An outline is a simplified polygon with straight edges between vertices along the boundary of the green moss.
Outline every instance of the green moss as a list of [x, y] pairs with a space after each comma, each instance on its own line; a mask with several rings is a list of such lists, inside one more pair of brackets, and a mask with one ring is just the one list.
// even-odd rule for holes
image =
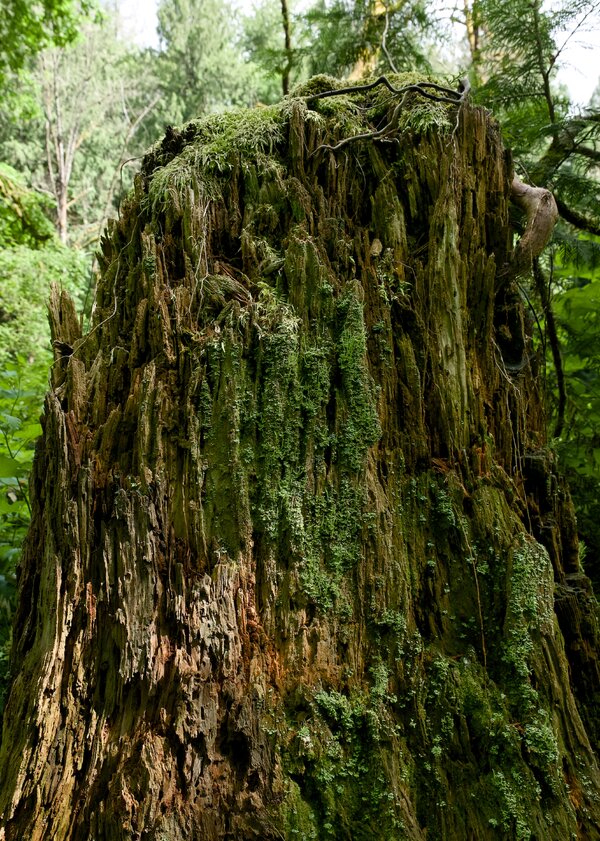
[[[282, 810], [282, 821], [285, 831], [286, 841], [319, 841], [318, 820], [315, 815], [313, 808], [302, 797], [300, 787], [295, 781], [288, 779], [288, 790]], [[306, 738], [306, 734], [299, 734], [299, 738]]]
[[531, 838], [532, 832], [528, 822], [528, 802], [523, 796], [525, 781], [521, 774], [515, 771], [507, 775], [504, 771], [494, 770], [491, 775], [492, 785], [498, 795], [500, 810], [498, 819], [490, 819], [490, 825], [494, 827], [500, 827], [517, 841], [527, 841]]
[[268, 156], [272, 156], [278, 143], [283, 140], [283, 122], [281, 118], [282, 109], [278, 104], [274, 106], [235, 110], [209, 116], [195, 124], [196, 136], [193, 144], [199, 146], [200, 164], [203, 170], [223, 172], [229, 171], [232, 166], [232, 153], [245, 158], [256, 158], [262, 153]]
[[344, 82], [337, 78], [324, 74], [319, 74], [312, 77], [308, 81], [296, 86], [291, 92], [291, 98], [302, 98], [309, 97], [331, 90], [335, 90], [345, 86]]
[[[331, 364], [331, 344], [324, 343], [305, 348], [302, 354], [301, 361], [302, 400], [305, 417], [308, 422], [314, 421], [318, 418], [322, 419], [323, 412], [326, 408], [330, 398]], [[315, 433], [323, 432], [323, 426], [315, 424]], [[327, 433], [322, 444], [328, 439]]]
[[266, 533], [272, 541], [278, 538], [281, 516], [288, 517], [284, 524], [291, 528], [297, 540], [301, 535], [301, 523], [290, 521], [289, 514], [299, 510], [292, 500], [296, 491], [294, 477], [299, 456], [300, 414], [300, 398], [297, 321], [288, 307], [279, 303], [271, 288], [264, 287], [261, 302], [261, 324], [271, 323], [269, 331], [264, 334], [261, 358], [263, 386], [258, 418], [258, 429], [260, 433], [259, 468], [260, 477], [259, 516]]
[[376, 408], [375, 390], [373, 381], [367, 366], [366, 347], [366, 332], [364, 322], [362, 305], [354, 293], [349, 290], [339, 302], [337, 308], [338, 320], [341, 330], [337, 345], [339, 366], [341, 373], [343, 392], [343, 403], [341, 409], [341, 428], [338, 439], [338, 450], [340, 462], [351, 471], [358, 471], [363, 465], [367, 449], [378, 440], [382, 433]]
[[[391, 116], [391, 106], [396, 104], [385, 88], [379, 88], [369, 92], [335, 96], [306, 103], [306, 99], [325, 90], [338, 89], [343, 83], [325, 76], [317, 76], [298, 88], [280, 104], [273, 106], [229, 111], [213, 115], [171, 130], [176, 139], [174, 154], [162, 143], [156, 144], [146, 155], [146, 168], [152, 172], [143, 206], [154, 219], [166, 209], [183, 216], [187, 207], [193, 217], [193, 205], [217, 199], [223, 193], [217, 177], [240, 166], [248, 175], [249, 194], [259, 194], [258, 175], [273, 171], [279, 166], [278, 151], [283, 144], [288, 124], [314, 122], [323, 125], [326, 116], [331, 134], [337, 138], [348, 137], [374, 130], [386, 113]], [[404, 106], [399, 113], [398, 130], [424, 132], [432, 128], [442, 130], [451, 125], [450, 115], [455, 106], [426, 99], [412, 91], [404, 97]], [[305, 193], [301, 183], [289, 183], [287, 191], [293, 211], [298, 220], [304, 219], [308, 209]], [[389, 77], [393, 84], [401, 86], [427, 81], [419, 74], [400, 74]], [[403, 240], [402, 210], [395, 199], [393, 218], [398, 231], [391, 239], [399, 241]]]
[[504, 641], [502, 659], [509, 671], [522, 708], [535, 704], [537, 695], [528, 681], [532, 666], [531, 658], [536, 647], [537, 636], [542, 632], [551, 632], [553, 625], [553, 570], [547, 551], [538, 543], [522, 533], [510, 556], [508, 568], [508, 599], [504, 631]]
[[305, 505], [305, 538], [303, 558], [300, 564], [300, 580], [306, 596], [325, 613], [335, 607], [344, 609], [340, 599], [343, 578], [361, 559], [361, 535], [365, 513], [366, 501], [364, 490], [343, 478], [338, 488], [327, 487], [322, 494], [307, 498]]
[[[388, 705], [395, 700], [387, 691], [389, 674], [381, 662], [372, 668], [372, 686], [364, 692], [355, 691], [345, 694], [335, 690], [317, 691], [310, 702], [310, 716], [304, 718], [300, 726], [290, 725], [291, 736], [284, 761], [299, 783], [299, 790], [293, 792], [296, 814], [309, 814], [318, 827], [318, 839], [334, 841], [341, 839], [389, 841], [405, 838], [399, 789], [401, 780], [390, 776], [390, 769], [381, 763], [381, 742], [395, 737]], [[305, 806], [298, 806], [298, 794]]]

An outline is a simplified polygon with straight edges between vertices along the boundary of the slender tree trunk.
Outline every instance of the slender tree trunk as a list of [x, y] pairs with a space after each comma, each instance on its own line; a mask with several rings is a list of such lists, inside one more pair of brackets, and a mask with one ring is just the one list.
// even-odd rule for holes
[[[597, 625], [589, 583], [579, 569], [573, 512], [546, 445], [536, 373], [530, 365], [512, 376], [503, 359], [515, 346], [531, 355], [520, 298], [500, 274], [511, 261], [509, 209], [513, 173], [496, 126], [484, 110], [439, 104], [448, 130], [410, 129], [415, 99], [404, 97], [406, 127], [394, 143], [370, 140], [325, 148], [371, 127], [364, 116], [380, 94], [375, 91], [336, 101], [288, 100], [278, 112], [261, 108], [169, 134], [146, 158], [134, 192], [103, 242], [102, 271], [92, 329], [82, 338], [72, 303], [56, 291], [50, 306], [56, 357], [32, 479], [32, 521], [20, 572], [10, 688], [0, 747], [0, 840], [5, 841], [283, 839], [454, 839], [595, 838], [600, 821], [600, 777], [591, 738], [597, 722]], [[221, 169], [224, 142], [230, 144], [227, 173]]]
[[68, 238], [68, 198], [66, 185], [58, 185], [56, 192], [57, 194], [57, 232], [60, 240], [66, 245]]
[[284, 37], [284, 44], [285, 62], [282, 74], [282, 87], [284, 96], [288, 95], [290, 87], [290, 74], [292, 66], [292, 57], [291, 30], [288, 5], [287, 0], [281, 0], [282, 17]]
[[68, 239], [68, 229], [69, 189], [75, 153], [79, 144], [79, 124], [77, 119], [67, 131], [63, 122], [63, 105], [60, 90], [59, 75], [62, 71], [58, 50], [49, 51], [48, 57], [40, 59], [44, 74], [43, 92], [46, 127], [46, 156], [49, 181], [56, 200], [57, 210], [56, 228], [60, 241], [66, 244]]

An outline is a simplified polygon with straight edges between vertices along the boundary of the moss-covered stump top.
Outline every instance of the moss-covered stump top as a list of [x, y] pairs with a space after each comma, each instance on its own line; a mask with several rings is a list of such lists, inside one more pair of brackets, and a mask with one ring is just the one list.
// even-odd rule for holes
[[[6, 711], [0, 757], [0, 840], [241, 839], [520, 839], [598, 838], [600, 780], [593, 747], [598, 670], [593, 600], [579, 566], [572, 509], [546, 449], [530, 332], [517, 289], [506, 277], [513, 242], [508, 217], [512, 165], [490, 115], [463, 102], [435, 101], [414, 88], [396, 96], [382, 87], [320, 99], [313, 96], [339, 84], [320, 77], [276, 107], [216, 116], [173, 130], [147, 154], [133, 193], [103, 244], [102, 272], [91, 330], [81, 339], [69, 302], [55, 294], [51, 314], [58, 351], [33, 480], [34, 512], [22, 568], [13, 664], [16, 674]], [[393, 78], [396, 88], [419, 79]]]

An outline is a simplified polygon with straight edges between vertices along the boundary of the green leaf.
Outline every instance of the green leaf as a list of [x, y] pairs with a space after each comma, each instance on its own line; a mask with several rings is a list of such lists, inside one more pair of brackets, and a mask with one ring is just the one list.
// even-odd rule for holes
[[22, 465], [15, 459], [5, 455], [0, 455], [0, 477], [5, 478], [17, 477], [22, 474]]
[[0, 413], [0, 428], [7, 430], [15, 431], [20, 429], [22, 425], [21, 419], [12, 415], [5, 413]]

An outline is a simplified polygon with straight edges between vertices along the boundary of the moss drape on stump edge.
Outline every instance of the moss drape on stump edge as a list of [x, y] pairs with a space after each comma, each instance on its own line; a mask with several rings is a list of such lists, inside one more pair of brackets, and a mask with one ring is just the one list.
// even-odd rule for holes
[[316, 148], [363, 130], [392, 106], [378, 93], [307, 103], [295, 96], [276, 108], [220, 116], [173, 131], [147, 155], [135, 189], [103, 245], [103, 267], [92, 330], [81, 339], [68, 299], [55, 293], [51, 308], [54, 336], [75, 352], [56, 361], [32, 482], [34, 511], [22, 565], [13, 659], [15, 675], [4, 718], [0, 757], [2, 840], [256, 839], [598, 839], [600, 778], [594, 753], [598, 675], [595, 603], [579, 566], [572, 508], [545, 444], [537, 374], [532, 363], [528, 320], [514, 285], [501, 279], [512, 254], [508, 212], [512, 169], [494, 121], [481, 109], [407, 99], [394, 142], [356, 142], [337, 152]]

